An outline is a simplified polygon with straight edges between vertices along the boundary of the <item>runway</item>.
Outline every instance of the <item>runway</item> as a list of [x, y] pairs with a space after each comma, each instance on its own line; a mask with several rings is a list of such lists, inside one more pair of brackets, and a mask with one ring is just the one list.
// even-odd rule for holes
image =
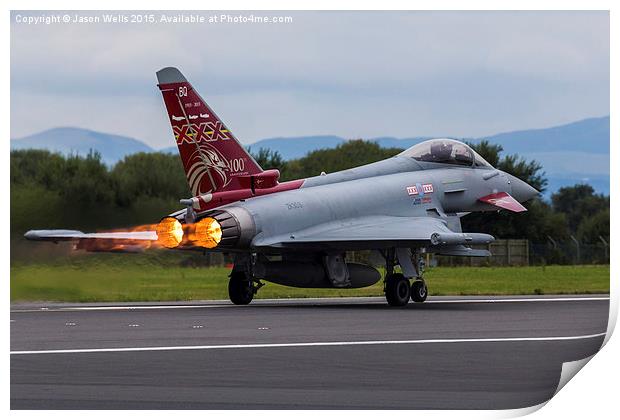
[[587, 357], [600, 349], [608, 322], [609, 296], [589, 296], [493, 297], [432, 297], [423, 304], [411, 304], [404, 308], [389, 308], [381, 298], [258, 300], [246, 307], [236, 307], [224, 301], [148, 304], [19, 304], [11, 307], [11, 409], [199, 409], [340, 408], [497, 409], [520, 408], [542, 403], [552, 396], [558, 384], [562, 363]]

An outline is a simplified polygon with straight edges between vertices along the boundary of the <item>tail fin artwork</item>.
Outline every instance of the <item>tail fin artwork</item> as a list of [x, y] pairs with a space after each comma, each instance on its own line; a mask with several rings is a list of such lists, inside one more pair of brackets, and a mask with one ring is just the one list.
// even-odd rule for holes
[[263, 173], [262, 169], [200, 96], [179, 70], [172, 67], [166, 67], [157, 72], [158, 84], [162, 94], [190, 188], [195, 197], [208, 193], [231, 191], [250, 188], [253, 176]]

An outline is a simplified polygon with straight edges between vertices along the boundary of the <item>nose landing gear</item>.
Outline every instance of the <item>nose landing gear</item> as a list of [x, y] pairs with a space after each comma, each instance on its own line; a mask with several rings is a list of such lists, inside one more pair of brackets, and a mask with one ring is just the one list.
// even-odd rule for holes
[[390, 275], [386, 275], [384, 291], [387, 301], [390, 306], [405, 306], [409, 301], [411, 294], [411, 287], [408, 279], [402, 274], [398, 273], [394, 273]]
[[411, 288], [411, 300], [415, 302], [424, 302], [428, 296], [428, 292], [426, 284], [423, 279], [418, 279], [412, 283]]

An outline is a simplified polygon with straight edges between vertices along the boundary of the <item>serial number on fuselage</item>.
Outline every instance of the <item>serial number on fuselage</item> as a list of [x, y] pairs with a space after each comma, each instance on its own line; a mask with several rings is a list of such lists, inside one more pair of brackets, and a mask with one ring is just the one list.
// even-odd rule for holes
[[288, 210], [300, 209], [303, 208], [303, 203], [298, 201], [293, 202], [285, 203], [285, 207], [286, 206]]

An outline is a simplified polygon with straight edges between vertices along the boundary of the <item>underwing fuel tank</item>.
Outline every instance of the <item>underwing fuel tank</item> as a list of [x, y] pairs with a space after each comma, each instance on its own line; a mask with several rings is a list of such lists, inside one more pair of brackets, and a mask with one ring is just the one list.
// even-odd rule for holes
[[334, 283], [334, 279], [330, 279], [324, 265], [318, 262], [276, 261], [258, 262], [254, 268], [254, 275], [258, 278], [281, 285], [306, 288], [360, 288], [370, 286], [378, 282], [381, 277], [380, 273], [373, 267], [367, 265], [355, 263], [346, 263], [346, 267], [348, 274], [347, 278], [339, 284]]

